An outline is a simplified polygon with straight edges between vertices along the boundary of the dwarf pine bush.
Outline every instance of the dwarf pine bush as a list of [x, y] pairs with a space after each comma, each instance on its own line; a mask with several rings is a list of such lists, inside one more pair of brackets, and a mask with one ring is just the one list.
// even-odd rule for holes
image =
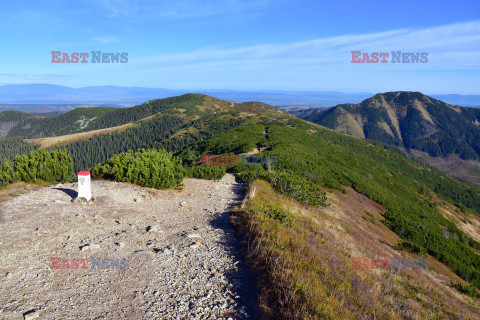
[[215, 180], [219, 180], [225, 175], [226, 171], [226, 167], [224, 166], [191, 166], [193, 167], [188, 167], [186, 170], [186, 175], [189, 177], [199, 179]]
[[28, 182], [35, 182], [38, 180], [42, 180], [53, 183], [59, 181], [64, 181], [73, 174], [73, 161], [70, 155], [64, 150], [52, 150], [40, 149], [37, 151], [33, 151], [28, 154], [17, 155], [12, 161], [5, 159], [2, 166], [0, 166], [0, 186], [4, 186], [12, 183], [21, 181]]
[[243, 169], [243, 171], [239, 172], [236, 178], [237, 182], [250, 183], [257, 178], [265, 180], [269, 182], [275, 190], [286, 196], [293, 198], [304, 204], [313, 206], [326, 207], [326, 193], [321, 187], [303, 177], [285, 172], [269, 172], [260, 167], [255, 167], [253, 168]]
[[143, 186], [161, 189], [177, 187], [181, 182], [185, 175], [185, 170], [179, 158], [175, 157], [170, 153], [162, 149], [158, 150], [154, 149], [139, 149], [136, 151], [131, 151], [124, 153], [118, 154], [109, 159], [104, 165], [96, 165], [92, 170], [93, 177], [102, 177], [112, 179], [118, 181], [129, 182]]

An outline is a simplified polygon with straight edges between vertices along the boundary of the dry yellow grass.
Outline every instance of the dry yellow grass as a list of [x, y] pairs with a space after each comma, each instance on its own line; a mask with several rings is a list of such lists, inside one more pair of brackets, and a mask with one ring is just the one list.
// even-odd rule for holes
[[381, 101], [374, 100], [375, 106], [378, 107], [384, 107], [387, 112], [389, 116], [390, 120], [394, 127], [399, 138], [402, 139], [402, 138], [399, 121], [398, 116], [395, 110], [386, 101], [382, 94], [381, 99]]
[[[231, 220], [248, 242], [249, 256], [252, 262], [263, 274], [258, 302], [268, 317], [290, 319], [480, 319], [480, 300], [464, 295], [449, 286], [450, 280], [461, 281], [449, 268], [428, 256], [428, 269], [402, 270], [389, 269], [381, 270], [360, 270], [352, 268], [351, 257], [361, 257], [369, 259], [399, 256], [406, 258], [419, 258], [414, 255], [396, 250], [395, 246], [401, 239], [382, 223], [384, 208], [350, 188], [347, 193], [331, 192], [328, 196], [329, 207], [322, 209], [304, 206], [289, 198], [279, 195], [265, 181], [255, 181], [250, 187], [255, 193], [250, 192], [242, 208], [235, 212]], [[287, 224], [268, 215], [268, 207], [291, 216], [291, 223]]]
[[438, 197], [434, 197], [437, 203], [437, 207], [444, 216], [446, 218], [452, 222], [461, 230], [468, 236], [476, 241], [480, 241], [480, 216], [472, 213], [468, 214], [463, 213], [460, 209], [455, 206], [442, 200]]
[[340, 108], [341, 113], [338, 119], [336, 124], [335, 129], [340, 132], [346, 134], [359, 138], [364, 139], [365, 135], [363, 129], [364, 121], [361, 116], [350, 113]]
[[[17, 182], [4, 187], [0, 188], [0, 202], [4, 200], [9, 198], [18, 196], [28, 191], [36, 189], [41, 187], [42, 186], [48, 185], [48, 183], [42, 181], [38, 181], [40, 182], [36, 184], [33, 183]], [[1, 216], [0, 214], [0, 218], [1, 220]]]

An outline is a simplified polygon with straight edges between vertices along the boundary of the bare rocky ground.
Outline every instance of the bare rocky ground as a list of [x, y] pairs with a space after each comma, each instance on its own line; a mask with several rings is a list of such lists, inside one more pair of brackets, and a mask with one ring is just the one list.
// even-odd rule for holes
[[[254, 319], [252, 282], [244, 265], [229, 223], [229, 209], [243, 199], [243, 185], [235, 183], [233, 175], [227, 175], [219, 182], [185, 179], [183, 191], [149, 189], [129, 184], [101, 180], [92, 182], [92, 192], [96, 200], [93, 204], [73, 203], [77, 188], [76, 183], [45, 187], [0, 202], [0, 319], [7, 319], [149, 319]], [[89, 259], [87, 269], [78, 268], [52, 269], [52, 257], [66, 259], [71, 263], [73, 259]], [[104, 259], [124, 259], [123, 269]], [[102, 268], [92, 268], [92, 259], [102, 258]]]

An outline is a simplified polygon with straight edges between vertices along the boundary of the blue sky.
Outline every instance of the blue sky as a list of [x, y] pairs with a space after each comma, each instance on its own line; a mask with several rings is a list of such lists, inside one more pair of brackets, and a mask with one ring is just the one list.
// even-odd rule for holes
[[[137, 86], [180, 89], [291, 90], [306, 91], [382, 92], [396, 90], [412, 90], [427, 93], [447, 93], [480, 94], [480, 1], [351, 1], [259, 0], [203, 0], [155, 1], [151, 0], [29, 1], [1, 1], [0, 39], [0, 85], [24, 83], [47, 83], [78, 87], [104, 85]], [[428, 52], [428, 64], [351, 64], [351, 51], [374, 52], [389, 52], [398, 50], [405, 52]], [[128, 52], [128, 64], [51, 64], [51, 54], [54, 50], [68, 53], [97, 51], [108, 52]]]

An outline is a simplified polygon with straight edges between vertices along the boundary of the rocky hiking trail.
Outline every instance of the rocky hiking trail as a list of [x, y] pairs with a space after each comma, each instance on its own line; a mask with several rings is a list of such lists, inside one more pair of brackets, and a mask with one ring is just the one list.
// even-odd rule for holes
[[[130, 184], [102, 180], [92, 181], [93, 204], [71, 203], [72, 198], [76, 196], [77, 185], [70, 183], [40, 188], [0, 202], [0, 319], [239, 319], [254, 319], [254, 283], [246, 267], [229, 221], [230, 209], [243, 200], [244, 185], [236, 183], [233, 175], [228, 174], [219, 182], [185, 178], [183, 191], [149, 189]], [[52, 268], [53, 257], [67, 259], [71, 266], [67, 269]], [[88, 269], [77, 268], [71, 259], [89, 259]], [[103, 259], [123, 259], [123, 269], [107, 263], [115, 260]], [[92, 268], [92, 259], [98, 261], [105, 263], [102, 268]]]

